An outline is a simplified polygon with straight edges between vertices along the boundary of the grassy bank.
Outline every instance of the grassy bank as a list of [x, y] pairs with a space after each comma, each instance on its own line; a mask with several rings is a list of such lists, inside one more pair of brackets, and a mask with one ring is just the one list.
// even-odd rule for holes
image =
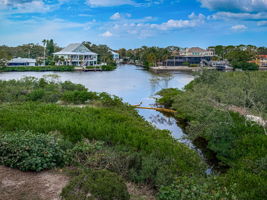
[[[267, 81], [267, 72], [231, 72], [227, 73], [213, 72], [205, 72], [198, 75], [197, 79], [187, 85], [184, 91], [172, 89], [163, 90], [159, 94], [163, 97], [158, 100], [159, 103], [177, 110], [177, 119], [183, 119], [187, 124], [186, 131], [189, 137], [194, 141], [207, 141], [206, 147], [214, 152], [222, 167], [228, 167], [227, 172], [217, 177], [219, 185], [225, 185], [230, 190], [234, 187], [233, 193], [236, 199], [257, 199], [259, 200], [267, 198], [267, 194], [266, 190], [267, 180], [266, 166], [267, 144], [266, 127], [246, 119], [245, 115], [254, 115], [262, 118], [266, 120], [267, 110]], [[212, 180], [206, 179], [207, 185]], [[200, 183], [196, 184], [200, 187]]]
[[35, 71], [41, 71], [39, 72], [46, 71], [74, 71], [74, 66], [30, 66], [26, 67], [0, 67], [0, 72], [18, 72]]
[[115, 65], [103, 65], [99, 67], [89, 66], [85, 68], [90, 69], [100, 68], [104, 71], [112, 71], [116, 69], [118, 67]]
[[[43, 79], [25, 78], [18, 81], [0, 81], [0, 134], [4, 136], [0, 138], [0, 143], [5, 144], [0, 151], [0, 155], [6, 160], [0, 160], [0, 164], [25, 170], [30, 169], [34, 171], [51, 168], [53, 166], [61, 166], [56, 163], [69, 165], [79, 172], [81, 179], [87, 178], [91, 179], [100, 174], [99, 180], [95, 180], [97, 184], [92, 192], [98, 197], [99, 192], [105, 194], [104, 200], [108, 195], [117, 197], [114, 191], [102, 191], [101, 185], [112, 186], [113, 180], [119, 183], [123, 179], [114, 177], [114, 174], [106, 173], [110, 179], [105, 179], [98, 170], [108, 170], [120, 176], [125, 180], [148, 185], [157, 191], [162, 187], [172, 184], [178, 177], [203, 177], [206, 166], [196, 152], [173, 139], [168, 131], [158, 130], [146, 121], [131, 107], [123, 103], [120, 98], [103, 93], [98, 93], [87, 91], [84, 86], [74, 84], [70, 82], [57, 83]], [[76, 184], [80, 184], [81, 180], [75, 179], [69, 187], [76, 188]], [[69, 193], [67, 188], [63, 195], [65, 199], [71, 198]], [[60, 150], [59, 156], [54, 150], [54, 146]], [[53, 158], [53, 165], [47, 158]], [[128, 198], [127, 194], [120, 198]], [[126, 187], [121, 186], [119, 191]], [[84, 191], [90, 191], [86, 187]], [[87, 172], [88, 168], [92, 171]], [[92, 178], [91, 174], [95, 174]]]

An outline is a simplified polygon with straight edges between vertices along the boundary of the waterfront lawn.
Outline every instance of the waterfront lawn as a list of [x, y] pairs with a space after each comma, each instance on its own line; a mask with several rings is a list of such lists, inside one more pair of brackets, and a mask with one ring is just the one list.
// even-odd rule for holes
[[[266, 187], [267, 183], [267, 173], [266, 169], [267, 161], [266, 157], [267, 153], [267, 144], [266, 127], [246, 119], [244, 115], [248, 114], [260, 117], [265, 121], [267, 114], [267, 72], [234, 72], [224, 73], [208, 71], [198, 75], [198, 78], [188, 85], [184, 91], [177, 91], [176, 93], [172, 90], [166, 90], [160, 93], [163, 97], [158, 102], [177, 110], [177, 118], [182, 119], [187, 122], [186, 132], [191, 139], [195, 141], [206, 141], [208, 149], [212, 150], [220, 161], [219, 165], [230, 169], [220, 177], [222, 183], [228, 185], [227, 188], [234, 187], [237, 199], [267, 199]], [[172, 101], [172, 105], [168, 104]]]

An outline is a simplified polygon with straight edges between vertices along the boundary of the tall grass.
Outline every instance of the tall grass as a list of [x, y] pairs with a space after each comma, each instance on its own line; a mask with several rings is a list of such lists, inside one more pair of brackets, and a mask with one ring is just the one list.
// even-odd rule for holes
[[101, 140], [113, 145], [122, 144], [133, 148], [137, 151], [142, 151], [155, 154], [160, 159], [169, 158], [173, 161], [170, 167], [179, 174], [201, 173], [204, 168], [204, 164], [200, 159], [197, 153], [190, 149], [186, 146], [174, 140], [167, 131], [158, 130], [153, 127], [147, 122], [140, 117], [133, 111], [111, 108], [94, 108], [90, 107], [82, 108], [73, 108], [49, 104], [27, 103], [16, 105], [1, 105], [0, 110], [0, 127], [1, 131], [29, 130], [46, 133], [58, 131], [68, 139], [74, 142], [80, 141], [83, 137], [92, 140]]

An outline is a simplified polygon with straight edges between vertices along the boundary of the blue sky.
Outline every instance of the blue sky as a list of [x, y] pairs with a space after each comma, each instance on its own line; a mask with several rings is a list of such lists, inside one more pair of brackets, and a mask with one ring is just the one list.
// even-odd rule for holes
[[136, 48], [144, 45], [165, 47], [171, 45], [186, 47], [196, 46], [205, 47], [221, 44], [225, 45], [252, 44], [259, 46], [267, 46], [267, 0], [0, 0], [0, 45], [7, 45], [14, 46], [31, 42], [40, 44], [43, 39], [48, 39], [53, 38], [61, 47], [73, 42], [90, 41], [97, 44], [106, 44], [114, 49], [123, 48]]

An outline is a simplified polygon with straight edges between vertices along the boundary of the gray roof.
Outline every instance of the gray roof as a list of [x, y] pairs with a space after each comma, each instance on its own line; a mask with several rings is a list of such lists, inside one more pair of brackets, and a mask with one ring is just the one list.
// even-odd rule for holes
[[97, 54], [91, 51], [81, 43], [74, 43], [72, 44], [71, 44], [66, 47], [59, 52], [53, 54], [56, 55], [97, 55]]
[[118, 55], [120, 54], [112, 50], [110, 50], [110, 53], [114, 55]]
[[36, 59], [24, 58], [22, 58], [18, 57], [20, 58], [15, 58], [7, 62], [10, 63], [36, 63]]

